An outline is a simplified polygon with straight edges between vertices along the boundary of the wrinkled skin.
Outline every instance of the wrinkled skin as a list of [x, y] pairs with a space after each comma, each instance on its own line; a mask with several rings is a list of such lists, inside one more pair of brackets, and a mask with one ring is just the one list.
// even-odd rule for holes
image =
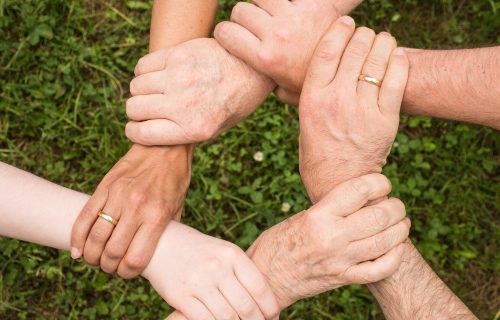
[[171, 49], [158, 51], [141, 58], [136, 67], [136, 78], [130, 83], [130, 90], [133, 96], [127, 102], [127, 114], [131, 120], [126, 127], [127, 137], [134, 142], [145, 145], [170, 145], [196, 143], [212, 139], [225, 130], [232, 127], [252, 113], [265, 99], [274, 86], [272, 81], [261, 75], [230, 54], [213, 39], [197, 39], [179, 45]]

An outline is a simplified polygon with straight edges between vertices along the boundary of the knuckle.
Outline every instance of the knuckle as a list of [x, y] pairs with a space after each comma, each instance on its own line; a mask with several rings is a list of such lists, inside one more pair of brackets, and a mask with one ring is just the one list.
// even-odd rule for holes
[[268, 68], [274, 67], [277, 61], [277, 58], [275, 54], [272, 50], [266, 49], [262, 49], [264, 50], [260, 50], [257, 54], [257, 58], [260, 62], [263, 67]]
[[378, 281], [380, 276], [379, 277], [379, 272], [373, 268], [370, 268], [370, 269], [366, 271], [361, 274], [361, 278], [363, 283], [372, 283]]
[[372, 54], [368, 56], [365, 63], [368, 70], [385, 70], [386, 66], [385, 65], [385, 58], [379, 55], [372, 55]]
[[136, 209], [136, 210], [143, 207], [148, 201], [148, 195], [147, 191], [141, 188], [134, 188], [131, 192], [129, 197], [129, 201], [132, 208]]
[[248, 317], [253, 314], [256, 313], [256, 305], [247, 297], [242, 299], [241, 300], [238, 309], [240, 314], [244, 316]]
[[140, 254], [131, 254], [133, 255], [129, 255], [125, 256], [124, 261], [123, 261], [126, 267], [127, 268], [134, 271], [142, 270], [147, 264], [147, 262], [144, 256]]
[[383, 235], [376, 236], [374, 240], [374, 251], [376, 252], [380, 255], [386, 252], [390, 249], [392, 241], [393, 236], [385, 234], [381, 234]]
[[216, 136], [216, 134], [217, 130], [215, 129], [213, 124], [203, 123], [203, 125], [199, 125], [193, 135], [195, 140], [201, 142], [210, 140]]
[[98, 227], [94, 227], [96, 228], [93, 228], [89, 236], [89, 240], [92, 242], [99, 243], [105, 242], [108, 238], [109, 236], [109, 232], [108, 232], [102, 228]]
[[372, 220], [374, 224], [380, 227], [384, 227], [388, 225], [390, 220], [390, 218], [386, 209], [380, 206], [374, 206], [376, 207], [372, 207], [371, 212]]
[[339, 56], [338, 52], [336, 49], [335, 42], [331, 40], [327, 40], [329, 41], [325, 41], [320, 44], [317, 50], [317, 56], [321, 59], [327, 61], [332, 61], [336, 60]]
[[360, 41], [354, 41], [349, 49], [346, 53], [346, 55], [350, 56], [353, 59], [363, 59], [367, 51], [367, 47]]
[[104, 254], [108, 259], [113, 260], [117, 260], [122, 258], [124, 254], [125, 251], [121, 247], [114, 245], [110, 245], [112, 246], [107, 246], [104, 252]]
[[366, 197], [369, 195], [370, 191], [370, 186], [368, 182], [365, 177], [361, 177], [361, 178], [356, 179], [352, 182], [351, 187], [353, 190], [353, 191], [362, 196]]
[[378, 173], [374, 173], [363, 177], [367, 183], [368, 184], [373, 185], [376, 190], [380, 191], [384, 191], [384, 193], [389, 194], [392, 190], [392, 185], [390, 181], [385, 175]]
[[391, 199], [387, 200], [389, 202], [391, 214], [393, 214], [397, 216], [398, 218], [402, 218], [406, 216], [406, 209], [405, 205], [400, 199], [394, 198], [389, 198]]
[[220, 256], [226, 261], [234, 261], [238, 258], [241, 257], [241, 249], [240, 249], [237, 247], [232, 245], [228, 245], [222, 249], [220, 253]]

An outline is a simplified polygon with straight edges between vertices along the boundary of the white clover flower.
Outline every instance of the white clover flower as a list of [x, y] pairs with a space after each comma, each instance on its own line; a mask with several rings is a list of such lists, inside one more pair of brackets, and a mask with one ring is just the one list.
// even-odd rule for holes
[[259, 151], [255, 153], [253, 157], [255, 161], [260, 162], [262, 162], [264, 159], [264, 153], [261, 151]]
[[291, 208], [291, 205], [287, 202], [283, 202], [285, 203], [282, 203], [281, 211], [285, 213], [289, 212]]

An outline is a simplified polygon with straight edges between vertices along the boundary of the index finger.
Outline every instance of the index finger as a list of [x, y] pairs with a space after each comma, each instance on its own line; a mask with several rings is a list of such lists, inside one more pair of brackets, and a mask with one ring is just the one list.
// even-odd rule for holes
[[371, 174], [352, 179], [337, 186], [325, 196], [322, 200], [312, 207], [318, 214], [327, 215], [333, 215], [343, 217], [347, 216], [357, 211], [366, 205], [370, 201], [386, 196], [390, 193], [392, 187], [390, 182], [383, 174]]
[[312, 57], [306, 77], [304, 87], [308, 86], [319, 87], [325, 87], [332, 82], [336, 74], [342, 55], [354, 32], [355, 24], [354, 20], [347, 15], [336, 20], [334, 23], [321, 39]]
[[91, 229], [98, 217], [98, 213], [102, 210], [108, 197], [108, 193], [107, 189], [102, 189], [98, 187], [86, 204], [78, 216], [72, 227], [71, 240], [71, 257], [76, 260], [82, 256], [84, 247]]
[[159, 71], [164, 69], [166, 65], [167, 58], [169, 54], [170, 49], [163, 49], [146, 55], [139, 59], [134, 71], [135, 75], [136, 76], [155, 71]]

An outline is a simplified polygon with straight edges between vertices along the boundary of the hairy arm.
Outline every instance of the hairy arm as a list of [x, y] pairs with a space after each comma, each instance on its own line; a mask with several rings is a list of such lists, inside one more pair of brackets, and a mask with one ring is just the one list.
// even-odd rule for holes
[[410, 114], [430, 116], [485, 125], [500, 130], [500, 87], [496, 81], [500, 76], [500, 46], [487, 48], [456, 50], [407, 50], [411, 66], [408, 84], [406, 88], [403, 106], [403, 111]]
[[426, 262], [410, 241], [408, 241], [405, 249], [405, 253], [403, 257], [403, 262], [397, 271], [392, 276], [374, 284], [369, 284], [368, 287], [379, 303], [387, 320], [406, 319], [410, 320], [417, 319], [444, 319], [448, 320], [455, 319], [459, 320], [477, 319], [467, 307], [447, 286], [436, 274]]

